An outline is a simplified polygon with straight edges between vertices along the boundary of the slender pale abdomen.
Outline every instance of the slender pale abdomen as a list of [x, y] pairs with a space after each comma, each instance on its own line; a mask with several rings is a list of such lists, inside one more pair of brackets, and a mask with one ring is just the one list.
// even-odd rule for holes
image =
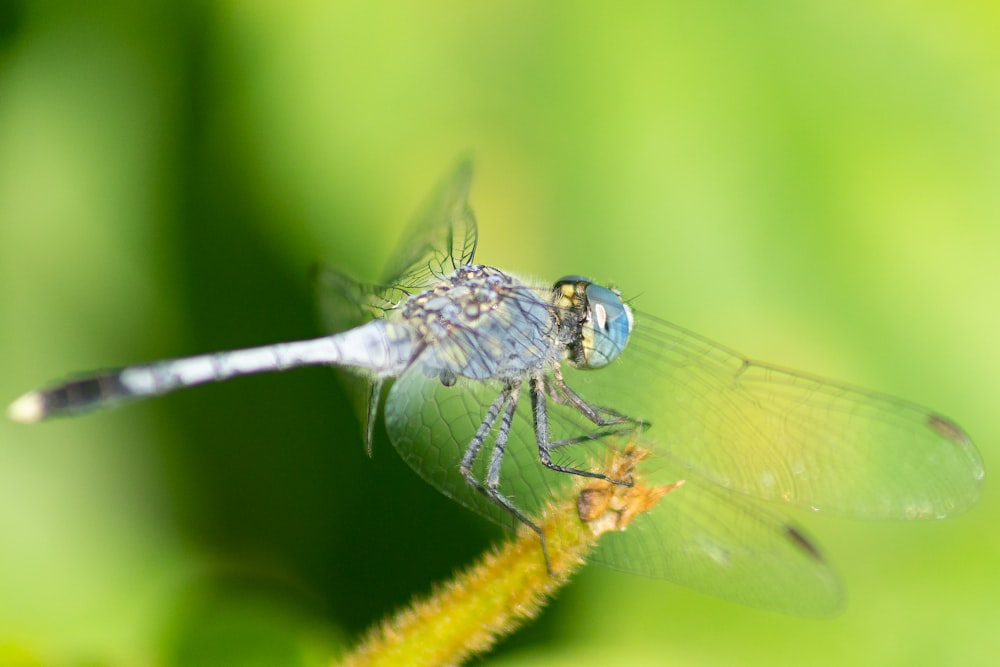
[[377, 320], [346, 332], [320, 338], [167, 360], [98, 373], [72, 380], [44, 390], [29, 392], [13, 403], [8, 411], [13, 420], [30, 422], [61, 414], [68, 414], [110, 405], [131, 399], [161, 395], [182, 388], [256, 373], [285, 370], [306, 365], [333, 365], [357, 370], [379, 377], [396, 377], [408, 366], [413, 357], [415, 340], [412, 328], [404, 323]]

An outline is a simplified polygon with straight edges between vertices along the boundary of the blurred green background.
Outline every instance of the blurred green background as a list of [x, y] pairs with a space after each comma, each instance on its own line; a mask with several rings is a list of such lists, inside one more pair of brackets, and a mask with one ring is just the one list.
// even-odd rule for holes
[[[990, 476], [1000, 445], [1000, 343], [1000, 11], [990, 3], [810, 2], [484, 3], [480, 2], [78, 3], [4, 1], [0, 9], [0, 402], [74, 371], [319, 334], [307, 273], [317, 259], [374, 280], [407, 218], [461, 152], [472, 149], [478, 161], [472, 200], [480, 221], [480, 260], [550, 280], [571, 272], [614, 281], [646, 309], [758, 357], [873, 387], [934, 407], [965, 426], [982, 450], [988, 472], [983, 501], [967, 516], [939, 523], [876, 525], [811, 517], [808, 524], [846, 581], [849, 606], [834, 620], [791, 619], [600, 568], [587, 568], [537, 622], [506, 642], [484, 664], [871, 665], [991, 664], [1000, 651], [1000, 498]], [[370, 461], [333, 372], [311, 369], [202, 388], [116, 411], [31, 427], [0, 423], [0, 665], [320, 665], [378, 617], [477, 554], [498, 532], [436, 493], [405, 468], [382, 436]]]

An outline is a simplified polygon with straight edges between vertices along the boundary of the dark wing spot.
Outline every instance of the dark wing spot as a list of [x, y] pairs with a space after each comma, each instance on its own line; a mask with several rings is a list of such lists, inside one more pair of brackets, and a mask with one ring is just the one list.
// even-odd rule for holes
[[965, 432], [956, 424], [943, 416], [931, 414], [927, 419], [927, 426], [945, 438], [957, 444], [964, 445], [969, 443], [969, 439]]
[[817, 547], [797, 529], [790, 525], [785, 525], [785, 535], [797, 546], [819, 562], [823, 563], [825, 560]]

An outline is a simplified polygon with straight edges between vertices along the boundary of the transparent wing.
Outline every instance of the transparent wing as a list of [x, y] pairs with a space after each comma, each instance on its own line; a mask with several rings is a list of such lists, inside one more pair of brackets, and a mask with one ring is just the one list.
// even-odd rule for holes
[[[842, 603], [842, 593], [837, 577], [803, 530], [758, 503], [724, 491], [695, 477], [689, 477], [684, 484], [662, 498], [653, 510], [636, 518], [625, 531], [605, 533], [590, 559], [621, 570], [668, 580], [708, 594], [753, 606], [795, 615], [824, 616], [838, 611]], [[684, 479], [681, 470], [674, 470], [675, 479]]]
[[[499, 384], [459, 380], [453, 387], [445, 386], [437, 375], [426, 375], [419, 364], [414, 364], [392, 385], [385, 403], [385, 420], [390, 439], [402, 458], [430, 484], [452, 499], [504, 526], [511, 527], [513, 517], [480, 494], [466, 483], [459, 471], [461, 459], [485, 417], [488, 409], [503, 389]], [[541, 466], [528, 408], [530, 401], [525, 392], [521, 398], [511, 430], [500, 478], [500, 490], [528, 515], [536, 513], [555, 488], [570, 481], [566, 475], [553, 472]], [[494, 438], [492, 436], [473, 469], [476, 478], [484, 481]]]
[[647, 434], [662, 454], [719, 486], [762, 499], [864, 518], [938, 518], [964, 511], [979, 499], [983, 468], [981, 460], [969, 437], [955, 423], [918, 405], [881, 394], [752, 361], [702, 337], [648, 315], [637, 313], [631, 342], [617, 362], [602, 370], [567, 374], [567, 381], [589, 400], [652, 423]]
[[478, 238], [475, 218], [468, 201], [472, 175], [472, 162], [469, 157], [459, 162], [411, 222], [386, 267], [384, 283], [396, 286], [411, 293], [417, 292], [445, 278], [460, 266], [472, 263]]
[[[316, 267], [313, 277], [321, 319], [326, 330], [331, 333], [349, 330], [374, 318], [388, 318], [411, 295], [447, 277], [455, 268], [472, 262], [477, 240], [476, 222], [468, 201], [472, 172], [471, 158], [460, 161], [412, 221], [387, 266], [385, 285], [377, 285], [357, 281], [327, 266]], [[348, 372], [340, 372], [341, 377], [361, 421], [367, 449], [371, 454], [375, 422], [382, 383]]]
[[374, 318], [388, 318], [410, 295], [446, 278], [458, 267], [472, 262], [477, 242], [477, 232], [475, 219], [468, 202], [472, 173], [471, 158], [459, 162], [412, 221], [387, 266], [386, 279], [381, 285], [360, 282], [327, 266], [319, 266], [314, 269], [313, 280], [317, 295], [321, 318], [328, 331], [337, 332], [352, 328]]
[[[625, 532], [605, 534], [592, 559], [620, 570], [666, 579], [719, 597], [788, 613], [816, 615], [829, 614], [839, 608], [840, 594], [836, 577], [802, 531], [753, 502], [690, 475], [690, 471], [667, 460], [655, 458], [643, 463], [639, 473], [660, 484], [686, 478], [688, 482], [665, 497], [655, 509], [635, 520]], [[514, 526], [511, 516], [466, 484], [459, 472], [461, 458], [501, 387], [487, 383], [460, 383], [450, 387], [414, 366], [393, 385], [386, 402], [386, 423], [390, 438], [405, 461], [422, 477], [452, 499], [508, 528]], [[549, 470], [539, 463], [527, 396], [523, 394], [516, 413], [501, 472], [499, 490], [530, 516], [535, 514], [558, 489], [572, 482], [571, 476]], [[591, 433], [595, 439], [554, 450], [557, 463], [600, 470], [610, 440], [572, 409], [549, 402], [549, 416], [553, 439], [572, 438]], [[477, 479], [484, 479], [492, 448], [492, 437], [472, 469]]]
[[313, 274], [313, 283], [316, 293], [320, 318], [326, 331], [334, 333], [348, 330], [376, 318], [386, 318], [408, 298], [408, 294], [394, 287], [388, 287], [361, 282], [324, 265], [315, 267]]

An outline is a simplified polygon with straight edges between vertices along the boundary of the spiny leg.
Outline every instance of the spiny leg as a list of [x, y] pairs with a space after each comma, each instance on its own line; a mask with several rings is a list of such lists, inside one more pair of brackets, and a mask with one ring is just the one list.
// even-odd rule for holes
[[487, 413], [463, 456], [460, 466], [460, 472], [466, 483], [485, 495], [490, 496], [479, 480], [472, 475], [472, 467], [493, 427], [504, 403], [508, 400], [513, 390], [512, 386], [507, 386], [497, 397], [488, 409]]
[[[523, 515], [510, 501], [497, 490], [499, 483], [500, 469], [513, 417], [519, 397], [520, 384], [506, 386], [490, 406], [484, 419], [463, 456], [460, 466], [460, 472], [466, 482], [493, 502], [511, 514], [513, 520], [522, 522], [540, 534], [540, 529]], [[473, 467], [496, 421], [503, 409], [503, 417], [491, 457], [485, 485], [473, 475]]]
[[508, 498], [499, 491], [500, 478], [503, 459], [512, 423], [519, 398], [520, 385], [516, 385], [511, 391], [510, 398], [505, 407], [489, 464], [484, 491], [489, 499], [510, 513], [512, 517], [534, 531], [539, 538], [548, 574], [553, 574], [547, 548], [546, 538], [541, 528], [520, 511]]
[[583, 443], [596, 441], [611, 437], [631, 434], [635, 432], [635, 426], [628, 424], [623, 424], [608, 429], [597, 431], [592, 431], [579, 436], [550, 441], [549, 445], [551, 450]]
[[640, 428], [649, 424], [645, 422], [622, 414], [612, 409], [600, 406], [595, 406], [588, 402], [567, 385], [562, 375], [560, 366], [557, 362], [553, 368], [553, 383], [548, 387], [550, 396], [557, 402], [563, 405], [568, 405], [573, 407], [594, 424], [601, 427], [622, 424], [631, 424]]
[[568, 386], [562, 375], [560, 365], [556, 363], [553, 369], [553, 381], [547, 384], [548, 395], [558, 404], [575, 409], [597, 426], [604, 429], [589, 432], [579, 436], [550, 441], [550, 448], [554, 449], [631, 433], [648, 425], [643, 422], [619, 413], [609, 408], [592, 405]]
[[597, 473], [554, 463], [551, 458], [552, 445], [549, 439], [545, 384], [543, 378], [532, 378], [530, 382], [530, 390], [535, 426], [535, 433], [539, 451], [539, 457], [543, 465], [553, 470], [585, 477], [600, 479], [617, 485], [632, 486], [632, 479], [620, 480], [611, 478], [602, 473]]

